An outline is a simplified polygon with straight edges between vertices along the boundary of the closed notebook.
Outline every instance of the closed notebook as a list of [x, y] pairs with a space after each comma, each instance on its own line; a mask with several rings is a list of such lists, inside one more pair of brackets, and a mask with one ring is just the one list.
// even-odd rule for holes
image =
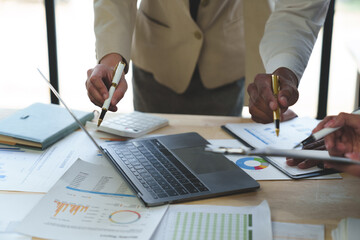
[[[75, 121], [66, 110], [66, 109], [58, 105], [51, 104], [35, 103], [24, 109], [22, 109], [7, 117], [0, 120], [0, 143], [12, 145], [21, 145], [35, 147], [44, 149], [51, 145], [60, 139], [66, 136], [75, 130], [79, 128]], [[84, 123], [89, 120], [93, 119], [94, 116], [92, 112], [87, 112], [74, 110], [73, 112], [82, 123]]]

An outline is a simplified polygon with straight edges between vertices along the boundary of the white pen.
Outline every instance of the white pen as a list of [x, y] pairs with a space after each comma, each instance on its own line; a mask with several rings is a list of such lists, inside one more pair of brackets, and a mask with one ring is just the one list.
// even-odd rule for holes
[[98, 122], [97, 126], [99, 127], [101, 123], [104, 118], [105, 114], [107, 111], [110, 105], [111, 101], [112, 98], [116, 88], [120, 80], [124, 69], [126, 65], [125, 63], [121, 62], [119, 62], [116, 66], [114, 71], [115, 71], [114, 75], [113, 76], [111, 86], [109, 90], [109, 96], [104, 102], [100, 116], [98, 120]]
[[[309, 137], [305, 139], [294, 147], [295, 148], [300, 147], [302, 144], [303, 146], [314, 142], [318, 140], [323, 138], [329, 134], [339, 129], [339, 127], [335, 128], [324, 128], [319, 131], [315, 133], [310, 135]], [[357, 110], [353, 112], [351, 113], [353, 114], [360, 114], [360, 109]]]

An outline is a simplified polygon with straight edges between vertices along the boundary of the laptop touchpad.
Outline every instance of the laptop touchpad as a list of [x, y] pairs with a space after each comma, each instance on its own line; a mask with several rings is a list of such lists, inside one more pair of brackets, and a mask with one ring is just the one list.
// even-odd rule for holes
[[180, 159], [191, 169], [197, 174], [201, 174], [214, 172], [225, 171], [230, 170], [236, 168], [236, 166], [224, 156], [220, 154], [205, 151], [203, 146], [201, 147], [193, 147], [178, 149], [173, 149], [172, 152]]

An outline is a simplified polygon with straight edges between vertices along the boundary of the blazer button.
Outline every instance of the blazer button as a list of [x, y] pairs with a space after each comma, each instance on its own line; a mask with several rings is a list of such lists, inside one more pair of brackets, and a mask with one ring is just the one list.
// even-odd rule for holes
[[194, 34], [195, 38], [199, 40], [203, 37], [202, 36], [201, 32], [197, 31], [195, 31]]
[[202, 0], [201, 3], [202, 6], [205, 7], [209, 4], [209, 0]]

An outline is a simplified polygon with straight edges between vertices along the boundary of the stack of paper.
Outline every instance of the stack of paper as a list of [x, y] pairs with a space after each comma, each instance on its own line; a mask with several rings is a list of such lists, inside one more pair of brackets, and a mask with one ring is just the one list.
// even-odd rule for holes
[[17, 229], [21, 233], [42, 238], [53, 239], [75, 239], [79, 240], [84, 239], [149, 239], [155, 230], [166, 211], [167, 206], [147, 208], [143, 206], [139, 200], [135, 197], [120, 176], [114, 169], [100, 166], [77, 160], [73, 165], [55, 185], [40, 201], [24, 219]]
[[352, 218], [347, 218], [341, 220], [337, 228], [332, 231], [332, 239], [335, 240], [358, 240], [360, 236], [360, 219]]
[[[40, 201], [41, 195], [34, 196], [14, 194], [18, 202], [10, 200], [12, 196], [0, 197], [0, 203], [6, 211], [10, 213], [15, 210], [20, 213], [13, 217], [10, 223], [8, 217], [0, 218], [0, 239], [28, 239], [32, 236], [55, 239], [113, 239], [119, 238], [142, 239], [202, 239], [250, 239], [254, 240], [259, 239], [265, 240], [270, 239], [282, 240], [299, 238], [309, 240], [324, 240], [324, 226], [287, 223], [271, 223], [270, 209], [266, 200], [257, 206], [238, 207], [207, 205], [176, 205], [151, 208], [145, 208], [132, 193], [126, 184], [114, 169], [77, 160], [74, 164], [45, 196]], [[27, 208], [19, 211], [19, 201], [25, 207], [23, 203], [27, 202]], [[29, 236], [16, 234], [16, 230]]]

